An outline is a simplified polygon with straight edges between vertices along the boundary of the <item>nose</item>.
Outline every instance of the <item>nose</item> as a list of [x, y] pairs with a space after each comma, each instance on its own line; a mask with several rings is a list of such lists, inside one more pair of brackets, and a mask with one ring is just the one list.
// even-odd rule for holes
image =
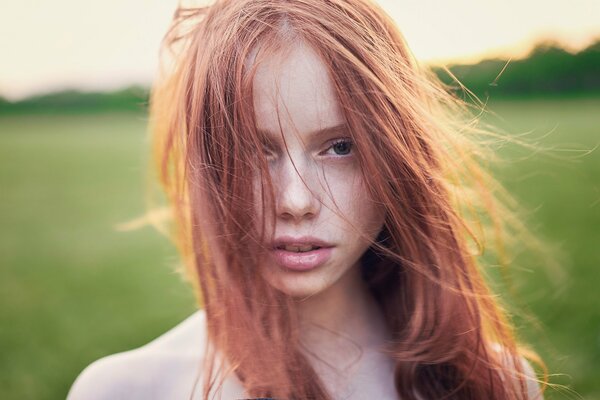
[[279, 218], [293, 222], [299, 222], [306, 219], [311, 219], [318, 215], [321, 206], [321, 202], [315, 190], [310, 187], [318, 186], [313, 184], [318, 177], [312, 173], [309, 163], [294, 162], [289, 158], [282, 167], [278, 177], [277, 206], [277, 214]]

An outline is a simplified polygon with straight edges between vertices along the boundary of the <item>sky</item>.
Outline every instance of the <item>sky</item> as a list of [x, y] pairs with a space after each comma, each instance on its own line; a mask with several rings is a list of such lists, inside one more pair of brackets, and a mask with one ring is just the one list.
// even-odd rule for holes
[[[13, 100], [40, 93], [71, 88], [83, 90], [111, 90], [135, 84], [150, 85], [157, 69], [159, 45], [177, 5], [178, 0], [1, 0], [0, 9], [0, 96]], [[558, 40], [575, 50], [585, 46], [595, 39], [600, 39], [600, 0], [378, 0], [378, 2], [397, 22], [415, 56], [424, 62], [443, 63], [454, 61], [475, 61], [483, 57], [496, 55], [523, 56], [535, 42], [547, 38]]]

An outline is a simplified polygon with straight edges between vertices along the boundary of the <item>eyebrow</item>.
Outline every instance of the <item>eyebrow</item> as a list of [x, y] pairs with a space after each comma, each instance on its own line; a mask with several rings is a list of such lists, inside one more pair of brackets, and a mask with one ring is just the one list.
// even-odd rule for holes
[[[313, 131], [308, 133], [308, 140], [310, 140], [317, 136], [332, 136], [336, 134], [340, 134], [343, 132], [348, 132], [348, 125], [345, 121], [343, 123], [336, 125], [319, 129]], [[269, 130], [258, 129], [257, 131], [259, 135], [263, 136], [267, 138], [280, 137]]]

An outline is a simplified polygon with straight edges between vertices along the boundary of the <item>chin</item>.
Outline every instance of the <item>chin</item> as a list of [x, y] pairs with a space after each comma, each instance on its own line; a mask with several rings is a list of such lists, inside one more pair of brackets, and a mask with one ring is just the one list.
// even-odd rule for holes
[[300, 298], [313, 296], [323, 292], [334, 284], [336, 280], [327, 271], [316, 269], [312, 271], [304, 271], [300, 272], [294, 271], [285, 271], [276, 266], [273, 266], [262, 273], [264, 278], [271, 286], [289, 296], [296, 298]]

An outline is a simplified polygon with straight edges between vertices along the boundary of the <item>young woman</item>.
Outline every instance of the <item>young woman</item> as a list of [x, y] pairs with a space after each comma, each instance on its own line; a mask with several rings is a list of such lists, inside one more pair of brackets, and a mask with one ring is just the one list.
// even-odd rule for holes
[[[86, 369], [71, 389], [70, 399], [160, 398], [187, 399], [270, 397], [282, 399], [541, 399], [535, 376], [514, 336], [510, 323], [482, 277], [483, 263], [474, 249], [492, 240], [500, 245], [509, 215], [494, 198], [494, 185], [481, 167], [483, 151], [471, 139], [482, 130], [460, 121], [464, 108], [416, 64], [393, 21], [370, 0], [219, 0], [209, 7], [180, 10], [165, 40], [174, 64], [153, 89], [151, 114], [161, 181], [166, 191], [176, 224], [173, 232], [186, 263], [188, 276], [196, 289], [203, 309], [163, 336], [140, 349], [102, 359]], [[487, 220], [496, 236], [488, 237]]]

